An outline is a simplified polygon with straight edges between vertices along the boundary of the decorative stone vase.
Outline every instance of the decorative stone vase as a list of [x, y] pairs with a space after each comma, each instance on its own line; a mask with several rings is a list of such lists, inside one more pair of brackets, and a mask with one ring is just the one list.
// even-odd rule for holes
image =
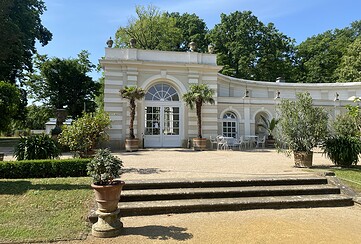
[[126, 151], [130, 151], [130, 152], [134, 151], [138, 151], [139, 147], [139, 140], [138, 138], [132, 139], [127, 139], [129, 138], [125, 139], [125, 147]]
[[95, 199], [97, 203], [98, 208], [95, 214], [98, 216], [98, 220], [92, 227], [92, 235], [96, 237], [105, 238], [118, 236], [123, 226], [122, 222], [120, 221], [119, 214], [118, 204], [120, 199], [121, 191], [125, 183], [122, 181], [116, 181], [115, 184], [109, 185], [98, 185], [92, 184], [91, 187], [93, 188], [95, 195]]
[[293, 152], [294, 156], [294, 160], [296, 168], [297, 167], [312, 167], [313, 153], [314, 152], [310, 151], [308, 152]]
[[193, 144], [194, 150], [198, 151], [202, 151], [207, 149], [206, 148], [207, 143], [206, 145], [207, 139], [205, 138], [193, 138]]

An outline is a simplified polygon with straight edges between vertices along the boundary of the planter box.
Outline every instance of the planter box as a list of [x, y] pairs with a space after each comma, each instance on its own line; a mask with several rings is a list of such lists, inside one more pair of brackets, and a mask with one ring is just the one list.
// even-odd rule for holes
[[194, 150], [198, 151], [202, 151], [207, 149], [207, 142], [206, 144], [207, 140], [206, 138], [193, 138], [193, 144]]
[[294, 152], [294, 158], [295, 166], [298, 167], [312, 167], [313, 154], [312, 150], [311, 152]]

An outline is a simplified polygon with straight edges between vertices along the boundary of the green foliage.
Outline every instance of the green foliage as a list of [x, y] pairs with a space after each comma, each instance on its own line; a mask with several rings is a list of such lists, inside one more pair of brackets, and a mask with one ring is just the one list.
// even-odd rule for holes
[[174, 18], [176, 20], [175, 27], [179, 28], [182, 34], [181, 39], [178, 40], [177, 49], [176, 47], [175, 51], [185, 51], [189, 50], [189, 43], [193, 41], [197, 44], [197, 49], [201, 52], [206, 52], [208, 48], [208, 41], [206, 37], [208, 30], [205, 22], [196, 15], [192, 14], [185, 13], [181, 15], [177, 11], [172, 13], [167, 13], [167, 16]]
[[[361, 21], [357, 21], [352, 23], [350, 27], [342, 29], [329, 30], [321, 34], [308, 38], [297, 47], [297, 58], [299, 62], [298, 67], [298, 77], [299, 81], [312, 83], [327, 82], [334, 82], [339, 81], [343, 82], [348, 81], [353, 81], [349, 78], [354, 77], [352, 73], [350, 77], [346, 73], [342, 74], [343, 71], [354, 69], [345, 67], [348, 63], [349, 58], [346, 56], [354, 56], [356, 50], [352, 46], [350, 47], [357, 37], [360, 36], [361, 25]], [[351, 53], [347, 54], [348, 48]], [[343, 62], [342, 59], [346, 59]]]
[[33, 160], [11, 161], [0, 161], [0, 178], [18, 179], [19, 178], [42, 178], [65, 177], [77, 177], [86, 176], [87, 165], [90, 161], [90, 159], [49, 159], [45, 160]]
[[344, 114], [342, 114], [338, 115], [336, 119], [333, 123], [332, 125], [333, 131], [335, 135], [344, 136], [348, 136], [355, 137], [360, 135], [360, 132], [358, 123], [356, 118], [348, 113]]
[[24, 160], [45, 159], [53, 159], [59, 157], [60, 151], [57, 146], [55, 141], [49, 136], [45, 134], [41, 134], [39, 135], [33, 135], [26, 137], [21, 137], [14, 151], [14, 156], [19, 160]]
[[328, 134], [328, 114], [323, 107], [314, 107], [312, 98], [308, 92], [303, 93], [298, 93], [296, 102], [287, 99], [283, 99], [277, 109], [280, 112], [279, 129], [277, 136], [277, 142], [278, 144], [282, 143], [287, 145], [289, 150], [285, 153], [296, 152], [308, 152], [324, 140]]
[[21, 101], [20, 100], [20, 93], [16, 86], [6, 82], [0, 81], [0, 112], [1, 116], [0, 123], [0, 132], [9, 129], [11, 121], [17, 115]]
[[294, 45], [294, 40], [279, 32], [272, 23], [265, 25], [260, 21], [249, 11], [241, 12], [237, 11], [227, 15], [221, 13], [221, 23], [216, 25], [209, 33], [209, 38], [215, 46], [215, 50], [218, 55], [217, 62], [224, 67], [221, 73], [239, 78], [269, 81], [275, 81], [277, 77], [282, 76], [287, 79], [291, 79], [293, 67]]
[[338, 77], [338, 82], [360, 82], [361, 80], [361, 36], [360, 36], [353, 42], [347, 47], [346, 53], [342, 56], [341, 61], [339, 66], [336, 70], [335, 72]]
[[328, 138], [323, 144], [322, 147], [326, 156], [336, 165], [343, 167], [349, 167], [358, 163], [358, 156], [361, 152], [361, 141], [359, 137], [357, 137], [346, 135], [339, 135]]
[[78, 153], [80, 157], [87, 157], [90, 152], [95, 148], [98, 142], [108, 139], [108, 136], [105, 130], [109, 128], [110, 124], [110, 120], [109, 115], [103, 112], [99, 112], [94, 115], [90, 113], [84, 113], [82, 117], [74, 121], [72, 125], [68, 126], [63, 126], [62, 131], [58, 138], [58, 142], [63, 145], [69, 147], [70, 150]]
[[43, 105], [41, 106], [31, 105], [26, 108], [27, 112], [27, 115], [25, 123], [25, 128], [27, 128], [35, 130], [44, 130], [45, 128], [45, 124], [53, 115], [53, 110], [48, 107]]
[[138, 100], [142, 99], [145, 95], [145, 91], [142, 88], [134, 86], [126, 86], [121, 89], [120, 90], [121, 97], [129, 100], [130, 114], [130, 123], [129, 128], [130, 132], [129, 137], [130, 139], [134, 139], [135, 138], [134, 131], [134, 122], [136, 111], [136, 105], [135, 101]]
[[262, 123], [261, 123], [257, 125], [267, 130], [269, 136], [273, 136], [273, 131], [276, 127], [279, 121], [279, 119], [272, 118], [271, 120], [262, 115], [260, 115], [261, 119], [262, 119]]
[[198, 131], [198, 138], [202, 138], [202, 120], [201, 109], [203, 104], [207, 103], [214, 104], [215, 102], [213, 98], [215, 91], [212, 89], [206, 84], [194, 84], [189, 87], [189, 91], [187, 93], [183, 94], [183, 98], [186, 103], [190, 108], [190, 109], [194, 109], [195, 106], [196, 108], [197, 119]]
[[92, 80], [92, 78], [86, 74], [90, 72], [96, 67], [89, 61], [89, 53], [83, 50], [79, 53], [77, 58], [73, 59], [71, 58], [67, 59], [53, 58], [49, 59], [46, 55], [42, 56], [37, 55], [36, 66], [39, 72], [30, 74], [27, 83], [31, 91], [34, 98], [38, 101], [42, 101], [50, 107], [57, 108], [62, 108], [66, 106], [69, 114], [74, 118], [81, 116], [85, 107], [88, 112], [95, 112], [95, 104], [94, 100], [95, 96], [99, 95], [100, 84]]
[[123, 166], [123, 162], [117, 157], [112, 155], [110, 149], [99, 149], [94, 157], [88, 165], [87, 168], [88, 175], [92, 177], [94, 184], [103, 185], [112, 184], [113, 180], [120, 177], [121, 172], [120, 171]]
[[133, 37], [136, 41], [136, 47], [141, 49], [162, 50], [175, 50], [181, 38], [181, 33], [180, 29], [176, 27], [176, 21], [174, 18], [170, 17], [163, 13], [156, 7], [150, 4], [147, 8], [143, 6], [136, 6], [136, 10], [137, 17], [129, 19], [127, 27], [121, 27], [116, 31], [115, 39], [116, 47], [122, 47], [129, 46], [129, 40]]
[[0, 3], [0, 60], [0, 80], [8, 81], [15, 84], [17, 78], [21, 77], [24, 70], [30, 71], [32, 67], [32, 57], [36, 52], [35, 44], [37, 40], [44, 46], [52, 39], [52, 35], [49, 30], [45, 28], [42, 24], [40, 17], [46, 9], [44, 2], [40, 0], [2, 0]]

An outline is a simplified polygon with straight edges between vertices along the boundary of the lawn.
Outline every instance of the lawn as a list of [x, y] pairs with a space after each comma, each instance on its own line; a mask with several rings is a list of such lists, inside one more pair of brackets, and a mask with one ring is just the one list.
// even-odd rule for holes
[[21, 179], [17, 180], [11, 179], [0, 179], [0, 242], [29, 242], [80, 239], [90, 232], [90, 225], [85, 221], [90, 209], [93, 207], [93, 193], [90, 187], [91, 180], [87, 177], [80, 177], [78, 178], [58, 178], [36, 179]]
[[347, 185], [348, 185], [358, 192], [359, 193], [361, 193], [361, 166], [354, 166], [356, 167], [348, 168], [338, 168], [340, 169], [331, 168], [331, 170], [335, 172], [336, 176]]

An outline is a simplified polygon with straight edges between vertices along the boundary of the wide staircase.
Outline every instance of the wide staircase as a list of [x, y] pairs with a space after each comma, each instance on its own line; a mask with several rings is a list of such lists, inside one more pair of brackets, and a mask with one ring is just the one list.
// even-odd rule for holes
[[310, 208], [311, 207], [334, 207], [349, 206], [353, 205], [352, 197], [346, 196], [340, 193], [340, 188], [329, 183], [326, 177], [316, 176], [293, 176], [231, 179], [227, 178], [221, 179], [211, 179], [193, 180], [187, 179], [159, 180], [127, 181], [123, 189], [119, 206], [121, 216], [151, 215], [177, 213], [221, 211], [230, 211], [254, 209]]

